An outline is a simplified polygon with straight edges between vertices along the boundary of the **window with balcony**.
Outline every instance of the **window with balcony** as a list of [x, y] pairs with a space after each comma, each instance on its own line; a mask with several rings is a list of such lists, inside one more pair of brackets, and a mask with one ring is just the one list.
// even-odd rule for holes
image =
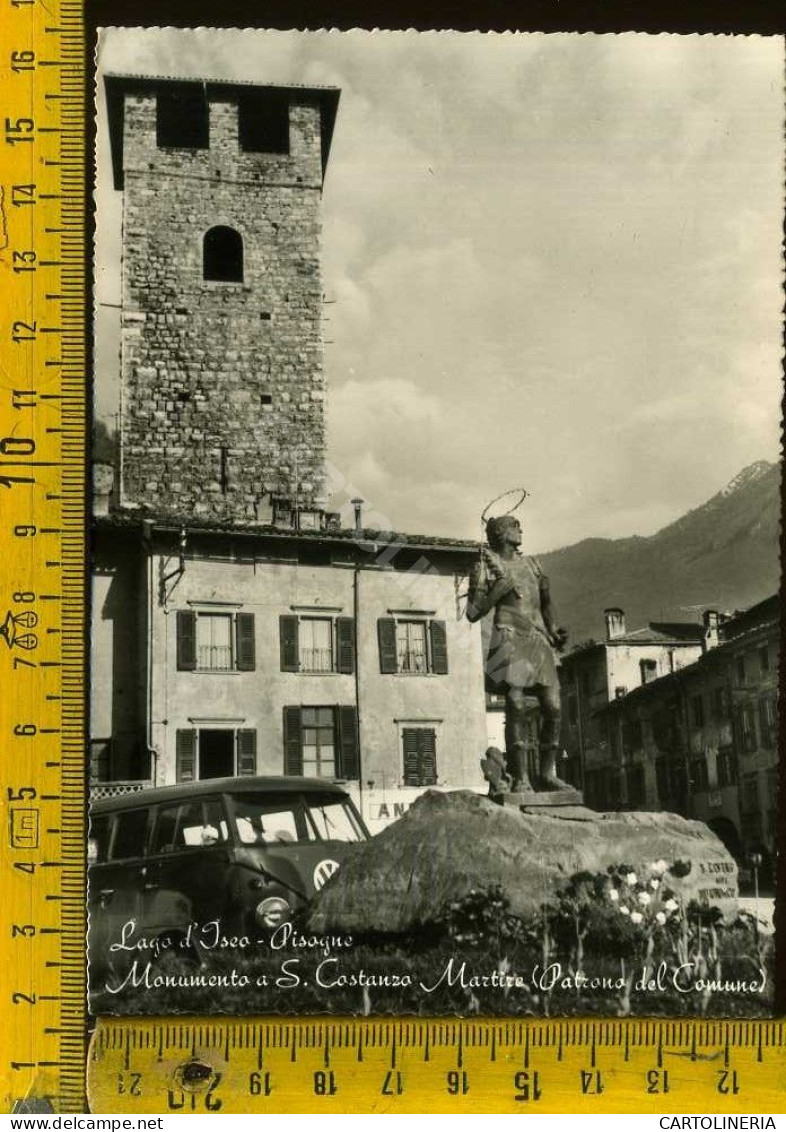
[[233, 667], [232, 626], [232, 616], [224, 614], [206, 614], [197, 617], [196, 624], [197, 668], [201, 670], [231, 671]]
[[177, 641], [177, 669], [183, 671], [215, 672], [250, 671], [255, 670], [255, 629], [254, 614], [246, 613], [208, 610], [202, 611], [182, 610], [177, 613], [176, 625]]
[[443, 675], [448, 673], [446, 622], [440, 620], [404, 618], [379, 618], [378, 623], [378, 635], [381, 672], [409, 675]]
[[422, 674], [428, 672], [427, 624], [423, 621], [398, 621], [396, 627], [397, 667], [399, 672], [414, 674]]
[[280, 666], [282, 671], [297, 672], [307, 674], [334, 673], [353, 674], [355, 665], [354, 619], [349, 617], [301, 615], [282, 615], [279, 620], [280, 630]]
[[305, 618], [300, 622], [299, 647], [300, 671], [313, 672], [332, 672], [334, 665], [333, 636], [333, 619], [313, 618]]

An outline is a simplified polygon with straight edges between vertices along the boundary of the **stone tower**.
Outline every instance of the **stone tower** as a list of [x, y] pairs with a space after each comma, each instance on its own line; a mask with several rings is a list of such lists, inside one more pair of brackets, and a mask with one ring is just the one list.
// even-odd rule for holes
[[321, 194], [339, 96], [337, 90], [117, 76], [108, 76], [106, 86], [115, 187], [123, 190], [121, 353], [121, 504], [186, 518], [199, 515], [232, 522], [256, 518], [270, 498], [285, 506], [319, 510], [324, 501], [325, 457], [321, 271]]

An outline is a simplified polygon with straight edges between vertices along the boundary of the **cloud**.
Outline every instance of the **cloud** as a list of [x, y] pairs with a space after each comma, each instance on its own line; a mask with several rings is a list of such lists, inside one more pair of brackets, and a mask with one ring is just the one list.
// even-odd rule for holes
[[[330, 458], [364, 497], [398, 529], [474, 537], [484, 504], [507, 487], [522, 484], [532, 491], [525, 519], [537, 549], [595, 534], [645, 534], [712, 494], [750, 460], [777, 457], [781, 365], [782, 43], [775, 38], [700, 36], [177, 32], [136, 30], [109, 32], [101, 42], [103, 64], [110, 69], [252, 78], [262, 81], [333, 84], [342, 91], [324, 197], [323, 271]], [[118, 293], [118, 200], [104, 182], [100, 196], [104, 298]], [[116, 399], [110, 317], [100, 318], [100, 404]]]

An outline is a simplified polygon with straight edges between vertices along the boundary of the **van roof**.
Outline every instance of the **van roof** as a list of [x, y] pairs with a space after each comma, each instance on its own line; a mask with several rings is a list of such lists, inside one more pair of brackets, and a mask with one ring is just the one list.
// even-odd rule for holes
[[167, 801], [175, 801], [212, 794], [234, 794], [260, 791], [275, 794], [293, 793], [328, 796], [337, 799], [349, 798], [347, 791], [334, 782], [315, 778], [274, 776], [264, 777], [253, 777], [249, 776], [209, 779], [169, 786], [150, 788], [125, 794], [102, 798], [91, 803], [90, 808], [93, 815]]

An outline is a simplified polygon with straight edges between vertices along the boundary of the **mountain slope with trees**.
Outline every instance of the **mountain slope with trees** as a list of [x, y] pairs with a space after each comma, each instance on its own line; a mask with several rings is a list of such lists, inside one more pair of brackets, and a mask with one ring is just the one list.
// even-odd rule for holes
[[745, 468], [725, 488], [703, 504], [651, 536], [616, 539], [588, 539], [539, 557], [551, 580], [559, 620], [570, 630], [570, 646], [590, 638], [604, 638], [603, 609], [614, 605], [625, 610], [628, 630], [639, 627], [650, 621], [699, 619], [702, 609], [711, 608], [726, 611], [745, 608], [775, 592], [779, 586], [780, 492], [780, 465], [759, 461]]

